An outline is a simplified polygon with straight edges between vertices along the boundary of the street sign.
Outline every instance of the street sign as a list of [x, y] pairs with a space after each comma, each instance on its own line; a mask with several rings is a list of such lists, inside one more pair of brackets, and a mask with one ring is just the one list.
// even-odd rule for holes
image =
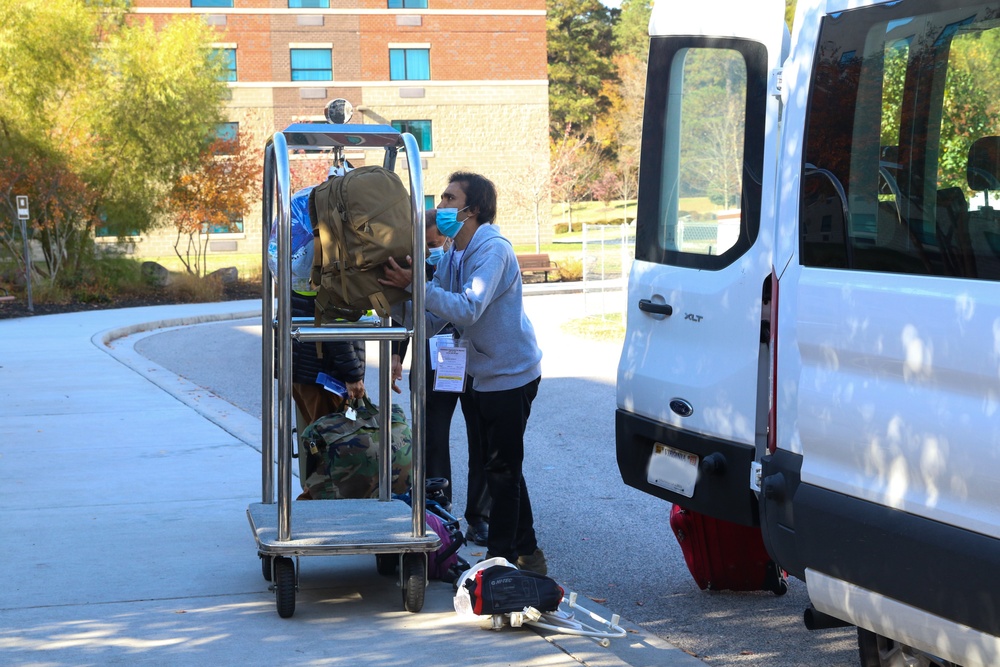
[[16, 200], [16, 205], [18, 212], [18, 220], [29, 220], [29, 205], [27, 196], [15, 196]]

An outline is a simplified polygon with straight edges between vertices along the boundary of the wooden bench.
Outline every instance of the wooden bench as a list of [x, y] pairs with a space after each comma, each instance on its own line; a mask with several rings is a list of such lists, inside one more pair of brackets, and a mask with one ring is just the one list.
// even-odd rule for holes
[[559, 267], [555, 262], [551, 261], [547, 253], [541, 253], [539, 254], [520, 254], [516, 255], [519, 266], [522, 279], [526, 276], [540, 273], [544, 274], [544, 279], [547, 283], [549, 273], [554, 272], [558, 274]]

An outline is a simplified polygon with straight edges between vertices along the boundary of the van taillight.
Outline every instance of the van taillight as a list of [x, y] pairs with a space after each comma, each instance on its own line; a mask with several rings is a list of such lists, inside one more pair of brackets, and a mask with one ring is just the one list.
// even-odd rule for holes
[[770, 316], [770, 334], [769, 338], [770, 352], [770, 390], [767, 439], [767, 446], [768, 452], [773, 454], [777, 447], [776, 427], [777, 393], [778, 380], [777, 367], [778, 319], [778, 299], [779, 285], [777, 273], [772, 266], [770, 285], [771, 289]]

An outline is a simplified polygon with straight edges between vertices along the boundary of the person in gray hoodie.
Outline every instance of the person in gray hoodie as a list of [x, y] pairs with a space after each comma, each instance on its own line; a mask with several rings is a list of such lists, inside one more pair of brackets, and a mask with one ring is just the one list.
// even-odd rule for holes
[[[438, 230], [455, 241], [438, 266], [433, 279], [426, 286], [425, 302], [428, 336], [450, 323], [455, 327], [458, 343], [466, 349], [467, 373], [473, 380], [471, 395], [485, 463], [487, 483], [493, 501], [487, 545], [487, 557], [502, 557], [524, 569], [546, 574], [546, 560], [537, 542], [527, 487], [522, 473], [525, 429], [541, 378], [540, 353], [532, 325], [523, 308], [520, 272], [512, 245], [494, 225], [497, 197], [494, 183], [477, 173], [453, 172], [437, 209]], [[385, 284], [409, 289], [413, 273], [390, 259], [385, 269]]]

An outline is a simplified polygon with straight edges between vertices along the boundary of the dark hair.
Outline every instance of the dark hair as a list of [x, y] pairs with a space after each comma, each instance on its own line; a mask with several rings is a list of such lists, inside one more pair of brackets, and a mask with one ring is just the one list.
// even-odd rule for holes
[[436, 227], [436, 216], [437, 212], [436, 208], [426, 208], [425, 211], [425, 227], [429, 227], [433, 226]]
[[496, 217], [497, 195], [495, 186], [490, 180], [478, 174], [470, 172], [454, 172], [449, 177], [449, 183], [459, 182], [466, 197], [466, 205], [477, 209], [477, 217], [480, 222], [487, 223], [493, 223]]

